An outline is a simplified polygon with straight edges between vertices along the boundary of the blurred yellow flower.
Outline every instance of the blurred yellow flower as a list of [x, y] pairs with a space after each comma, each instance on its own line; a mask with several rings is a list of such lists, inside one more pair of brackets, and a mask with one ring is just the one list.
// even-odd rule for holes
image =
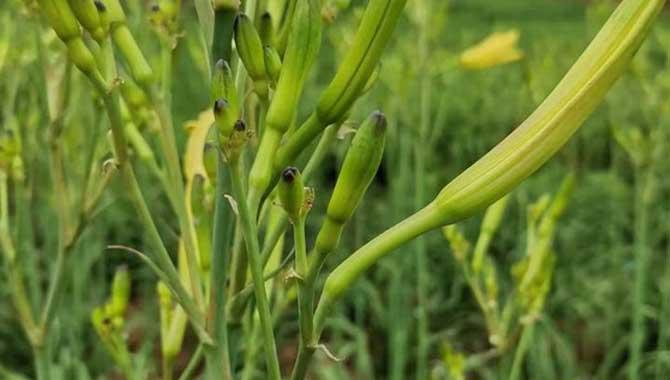
[[204, 152], [208, 133], [210, 128], [214, 122], [214, 116], [212, 110], [207, 110], [200, 113], [197, 120], [186, 121], [185, 128], [188, 133], [188, 139], [184, 156], [184, 170], [187, 180], [190, 184], [198, 175], [204, 179], [208, 180], [207, 172], [204, 163]]
[[524, 53], [518, 46], [520, 35], [518, 30], [514, 29], [506, 32], [495, 32], [479, 43], [468, 49], [463, 52], [460, 57], [459, 62], [463, 68], [471, 70], [480, 70], [517, 61], [523, 58]]

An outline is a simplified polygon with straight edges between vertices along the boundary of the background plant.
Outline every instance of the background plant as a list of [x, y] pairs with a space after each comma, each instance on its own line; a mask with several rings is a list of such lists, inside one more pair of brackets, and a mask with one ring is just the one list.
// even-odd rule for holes
[[[179, 304], [142, 261], [108, 245], [139, 250], [155, 260], [155, 243], [137, 215], [106, 137], [107, 111], [85, 77], [67, 61], [63, 44], [50, 33], [31, 2], [4, 4], [0, 50], [1, 90], [4, 96], [2, 123], [3, 168], [9, 173], [3, 229], [17, 248], [19, 264], [32, 310], [37, 312], [48, 300], [49, 278], [57, 269], [61, 250], [68, 270], [45, 350], [52, 378], [87, 378], [122, 373], [140, 378], [164, 375], [173, 367], [176, 378], [192, 357], [192, 375], [200, 375], [199, 359], [213, 354], [198, 343]], [[526, 206], [542, 194], [556, 189], [568, 167], [577, 169], [577, 188], [557, 231], [555, 249], [559, 252], [550, 293], [521, 373], [529, 378], [617, 378], [629, 372], [661, 378], [667, 372], [666, 296], [667, 190], [662, 159], [641, 166], [638, 152], [661, 155], [664, 150], [664, 82], [667, 60], [664, 27], [659, 23], [628, 73], [571, 144], [552, 163], [515, 192], [491, 249], [498, 273], [505, 273], [525, 252]], [[384, 57], [377, 83], [329, 136], [331, 146], [318, 151], [326, 156], [315, 171], [296, 161], [316, 193], [306, 228], [308, 245], [316, 236], [354, 127], [380, 107], [388, 120], [386, 149], [381, 169], [325, 267], [327, 271], [383, 229], [418, 209], [450, 178], [481, 156], [534, 108], [552, 88], [614, 8], [607, 2], [593, 3], [587, 13], [581, 3], [530, 5], [517, 0], [496, 4], [485, 1], [458, 1], [446, 2], [410, 1]], [[216, 198], [217, 174], [217, 138], [198, 134], [215, 118], [201, 110], [214, 108], [209, 79], [220, 52], [203, 48], [209, 39], [201, 1], [192, 6], [161, 0], [156, 7], [138, 2], [123, 3], [128, 27], [158, 79], [150, 92], [117, 49], [116, 67], [124, 81], [120, 93], [126, 104], [122, 117], [134, 170], [166, 248], [178, 264], [176, 274], [185, 289], [191, 288], [188, 262], [195, 263], [203, 285], [216, 277], [212, 269], [221, 267], [216, 255], [208, 257]], [[490, 348], [485, 324], [457, 264], [443, 253], [447, 249], [440, 233], [432, 233], [411, 246], [412, 254], [394, 254], [362, 279], [335, 310], [326, 340], [328, 350], [346, 362], [333, 362], [324, 349], [315, 351], [314, 378], [423, 378], [430, 369], [439, 377], [443, 358], [469, 358]], [[347, 50], [366, 2], [323, 2], [324, 43], [304, 87], [304, 95], [297, 112], [297, 120], [306, 120]], [[265, 249], [266, 275], [275, 280], [267, 287], [282, 371], [287, 376], [294, 359], [298, 322], [295, 289], [291, 276], [293, 242], [289, 233], [282, 249]], [[114, 361], [90, 322], [92, 309], [106, 303], [116, 266], [127, 263], [133, 286], [122, 334], [134, 365], [129, 371]], [[248, 303], [230, 293], [231, 366], [246, 378], [264, 378], [266, 367], [259, 320]], [[493, 32], [513, 28], [520, 30], [523, 61], [482, 71], [463, 71], [458, 64], [458, 55]], [[3, 278], [1, 375], [33, 377], [32, 350], [18, 331], [13, 289]], [[235, 59], [230, 60], [242, 116], [249, 130], [259, 130], [264, 105]], [[514, 359], [510, 353], [468, 368], [482, 378], [507, 378]], [[641, 266], [632, 253], [633, 242], [648, 258], [643, 298], [631, 296], [628, 277]], [[644, 319], [638, 365], [627, 360], [629, 347], [635, 347], [627, 331], [634, 311]], [[170, 167], [163, 145], [166, 120], [175, 127], [179, 165]], [[288, 226], [282, 209], [274, 206], [261, 219], [261, 244], [270, 225]], [[178, 194], [170, 169], [184, 176], [184, 195]], [[476, 235], [478, 219], [460, 225], [467, 237]], [[78, 231], [79, 208], [87, 209], [91, 219]], [[240, 291], [251, 294], [246, 271], [241, 271]], [[248, 3], [248, 17], [263, 16]], [[207, 149], [187, 148], [207, 141]], [[257, 137], [251, 136], [250, 151], [254, 151]], [[246, 314], [232, 312], [239, 303]], [[3, 269], [15, 262], [2, 258]], [[203, 303], [214, 293], [204, 290]], [[194, 236], [199, 245], [187, 247]], [[78, 244], [66, 244], [75, 235]]]

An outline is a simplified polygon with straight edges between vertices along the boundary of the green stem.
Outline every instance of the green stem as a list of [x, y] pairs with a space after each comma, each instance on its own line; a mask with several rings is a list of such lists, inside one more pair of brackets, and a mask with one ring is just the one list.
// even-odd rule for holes
[[34, 347], [33, 350], [34, 359], [35, 363], [36, 377], [37, 380], [50, 380], [50, 364], [46, 348], [44, 346], [40, 347]]
[[[417, 348], [416, 379], [421, 380], [427, 379], [429, 327], [426, 308], [427, 302], [426, 298], [428, 278], [428, 270], [426, 260], [426, 243], [424, 237], [420, 236], [415, 240], [416, 268], [417, 281], [416, 286], [417, 306]], [[425, 68], [421, 70], [420, 85], [420, 113], [419, 136], [414, 145], [415, 165], [414, 171], [416, 188], [414, 200], [414, 208], [418, 209], [425, 203], [426, 193], [425, 184], [426, 160], [425, 155], [429, 142], [427, 138], [430, 132], [431, 121], [430, 110], [431, 95], [430, 70]], [[429, 63], [429, 38], [428, 31], [430, 23], [430, 14], [427, 2], [421, 1], [418, 5], [420, 9], [421, 18], [419, 34], [419, 54], [422, 62]]]
[[201, 358], [202, 358], [203, 346], [204, 345], [200, 344], [195, 351], [181, 375], [180, 374], [179, 380], [191, 380], [192, 376], [197, 368]]
[[155, 251], [152, 257], [165, 276], [164, 280], [170, 288], [178, 301], [186, 311], [198, 336], [203, 343], [208, 344], [212, 342], [204, 327], [204, 316], [182, 284], [178, 273], [162, 240], [142, 193], [127, 155], [123, 121], [121, 115], [118, 99], [118, 95], [115, 90], [108, 87], [101, 75], [92, 73], [89, 78], [102, 99], [109, 117], [115, 151], [120, 173], [126, 189], [138, 213], [141, 223], [147, 231], [150, 244]]
[[635, 244], [635, 275], [633, 299], [632, 333], [631, 346], [631, 356], [629, 366], [629, 372], [628, 376], [630, 380], [636, 380], [640, 379], [640, 373], [641, 369], [640, 365], [643, 347], [646, 337], [645, 319], [644, 312], [647, 293], [647, 277], [649, 258], [649, 244], [648, 229], [649, 221], [648, 204], [645, 198], [648, 190], [648, 183], [650, 176], [648, 168], [637, 168], [635, 182]]
[[522, 369], [525, 356], [532, 339], [533, 332], [534, 328], [534, 324], [531, 323], [524, 328], [519, 342], [515, 354], [511, 372], [510, 373], [509, 380], [518, 380], [520, 377]]
[[213, 370], [208, 370], [211, 379], [222, 377], [227, 380], [232, 380], [232, 370], [230, 360], [226, 308], [226, 290], [228, 263], [227, 251], [232, 231], [234, 217], [225, 198], [225, 183], [227, 179], [224, 162], [222, 156], [218, 154], [217, 165], [217, 175], [216, 194], [212, 241], [213, 267], [210, 286], [210, 308], [214, 314], [212, 318], [211, 334], [215, 340], [216, 346], [212, 354], [208, 354], [207, 361], [208, 366], [214, 366]]
[[233, 194], [237, 202], [240, 222], [246, 247], [247, 255], [250, 266], [254, 287], [256, 302], [258, 309], [264, 342], [264, 349], [268, 374], [268, 378], [274, 380], [281, 380], [280, 368], [278, 360], [271, 316], [266, 292], [263, 279], [263, 271], [260, 259], [261, 260], [255, 216], [251, 214], [246, 196], [244, 190], [241, 168], [239, 160], [235, 160], [229, 163], [231, 171], [231, 175]]
[[296, 266], [296, 272], [300, 278], [297, 279], [298, 287], [299, 321], [301, 339], [300, 344], [298, 357], [296, 361], [291, 379], [296, 380], [301, 380], [305, 377], [309, 364], [309, 357], [311, 357], [314, 350], [315, 344], [313, 340], [313, 305], [314, 283], [308, 275], [308, 267], [305, 238], [305, 221], [303, 217], [293, 223], [294, 240], [295, 244]]
[[317, 341], [324, 327], [325, 321], [330, 312], [332, 307], [366, 270], [374, 264], [378, 259], [407, 242], [426, 232], [441, 226], [443, 222], [434, 211], [432, 203], [426, 207], [378, 236], [360, 248], [336, 268], [328, 277], [324, 285], [323, 293], [316, 309], [314, 321], [315, 331], [315, 341]]
[[[318, 144], [306, 165], [302, 173], [304, 182], [308, 183], [315, 171], [321, 164], [325, 158], [328, 152], [330, 147], [337, 137], [337, 133], [341, 124], [335, 124], [328, 127], [324, 132], [320, 139]], [[263, 262], [265, 265], [278, 241], [285, 231], [288, 223], [288, 216], [284, 213], [279, 221], [273, 224], [266, 234], [266, 238], [264, 244], [262, 252]]]
[[145, 88], [151, 99], [160, 122], [159, 137], [161, 148], [165, 157], [168, 178], [172, 186], [174, 193], [173, 197], [177, 200], [182, 200], [176, 202], [177, 207], [175, 210], [178, 220], [185, 247], [190, 280], [194, 299], [196, 304], [199, 308], [203, 309], [204, 305], [202, 287], [202, 282], [198, 262], [198, 255], [197, 242], [193, 225], [188, 216], [183, 178], [181, 170], [177, 145], [169, 109], [155, 88]]
[[7, 271], [11, 299], [13, 304], [16, 309], [19, 321], [33, 348], [41, 343], [42, 337], [41, 331], [36, 324], [33, 312], [25, 286], [21, 269], [16, 259], [16, 252], [9, 228], [9, 210], [7, 176], [5, 172], [0, 171], [0, 246], [4, 255]]

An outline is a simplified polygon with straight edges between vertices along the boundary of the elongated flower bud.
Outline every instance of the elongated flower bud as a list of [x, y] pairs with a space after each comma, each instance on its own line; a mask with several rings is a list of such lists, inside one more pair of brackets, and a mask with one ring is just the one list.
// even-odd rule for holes
[[325, 284], [321, 303], [316, 313], [316, 331], [320, 331], [331, 304], [341, 297], [342, 293], [351, 286], [356, 279], [379, 259], [397, 247], [428, 231], [466, 218], [499, 199], [539, 168], [566, 142], [603, 99], [605, 95], [624, 71], [649, 31], [652, 24], [664, 4], [665, 0], [624, 0], [618, 7], [587, 49], [550, 95], [526, 121], [501, 143], [443, 189], [434, 201], [422, 210], [378, 236], [357, 251], [331, 273]]
[[664, 0], [628, 0], [620, 5], [587, 49], [549, 96], [525, 122], [493, 149], [444, 188], [436, 198], [434, 204], [441, 211], [445, 224], [464, 218], [494, 202], [503, 196], [538, 169], [562, 147], [600, 103], [605, 95], [623, 73], [646, 36], [653, 21], [665, 2]]
[[289, 216], [289, 219], [295, 222], [302, 217], [305, 197], [304, 185], [300, 171], [294, 167], [290, 167], [285, 169], [282, 173], [278, 188], [278, 196], [282, 206]]
[[275, 43], [275, 37], [272, 16], [269, 12], [264, 12], [261, 16], [259, 22], [259, 34], [262, 42], [264, 46], [270, 46], [274, 47]]
[[355, 101], [362, 93], [371, 75], [377, 67], [381, 57], [405, 5], [407, 0], [370, 0], [364, 14], [353, 43], [343, 61], [339, 67], [335, 77], [321, 96], [315, 112], [291, 137], [278, 153], [276, 165], [282, 167], [293, 161], [328, 125], [334, 123], [347, 113]]
[[239, 14], [235, 20], [234, 29], [234, 36], [238, 54], [246, 69], [253, 81], [261, 83], [265, 81], [266, 77], [264, 58], [263, 45], [260, 37], [250, 18], [244, 14]]
[[121, 317], [125, 313], [130, 297], [131, 280], [127, 269], [125, 266], [119, 268], [115, 273], [112, 284], [110, 300], [107, 306], [107, 311], [111, 317]]
[[383, 156], [387, 123], [384, 115], [380, 112], [375, 112], [364, 122], [356, 134], [347, 153], [336, 183], [327, 211], [328, 218], [336, 222], [344, 223], [350, 219], [359, 204], [377, 172]]
[[223, 142], [228, 138], [233, 131], [235, 124], [239, 118], [239, 108], [237, 96], [237, 92], [231, 70], [228, 64], [224, 60], [220, 60], [216, 63], [213, 75], [211, 93], [214, 100], [213, 109], [216, 123], [220, 138]]
[[303, 90], [305, 80], [319, 52], [321, 40], [321, 22], [319, 16], [318, 0], [310, 0], [298, 3], [294, 22], [281, 70], [278, 85], [269, 108], [266, 122], [267, 128], [273, 129], [281, 133], [286, 132], [294, 118], [298, 103]]
[[261, 197], [271, 181], [274, 157], [282, 137], [293, 121], [303, 89], [306, 78], [318, 54], [321, 40], [321, 22], [319, 14], [319, 0], [309, 0], [298, 4], [284, 60], [275, 92], [266, 117], [265, 130], [259, 147], [257, 156], [252, 167], [249, 177], [251, 205], [255, 208]]
[[66, 0], [39, 0], [40, 7], [43, 13], [46, 17], [50, 25], [54, 30], [60, 39], [66, 42], [74, 38], [81, 38], [81, 31], [75, 15]]
[[265, 65], [267, 73], [272, 82], [277, 82], [279, 78], [281, 71], [282, 64], [281, 59], [278, 52], [274, 48], [270, 46], [265, 46], [264, 51]]
[[317, 115], [324, 124], [331, 124], [341, 117], [351, 106], [361, 92], [378, 63], [400, 15], [405, 6], [406, 0], [371, 0], [366, 10], [349, 52], [340, 66], [333, 80], [322, 95], [317, 108]]
[[317, 237], [315, 246], [319, 252], [331, 252], [336, 248], [342, 228], [350, 219], [362, 200], [377, 172], [382, 160], [384, 149], [387, 123], [384, 115], [380, 112], [374, 112], [358, 129], [344, 160], [334, 189], [328, 205], [325, 221]]
[[49, 23], [62, 41], [66, 44], [69, 58], [75, 66], [88, 76], [93, 76], [97, 74], [97, 65], [93, 55], [82, 39], [82, 33], [76, 18], [67, 0], [40, 0], [39, 4]]
[[97, 7], [93, 0], [68, 0], [69, 3], [76, 17], [80, 23], [97, 41], [101, 41], [105, 36], [105, 31], [103, 28]]

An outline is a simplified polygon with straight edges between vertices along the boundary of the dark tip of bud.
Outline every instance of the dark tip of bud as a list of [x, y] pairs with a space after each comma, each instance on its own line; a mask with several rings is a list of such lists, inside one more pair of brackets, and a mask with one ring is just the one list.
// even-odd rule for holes
[[298, 169], [294, 167], [288, 167], [283, 171], [281, 176], [284, 181], [288, 183], [292, 183], [295, 180], [299, 173]]
[[235, 18], [233, 24], [233, 30], [236, 31], [237, 31], [242, 18], [246, 17], [244, 13], [238, 13]]
[[156, 4], [152, 4], [150, 9], [151, 9], [152, 12], [158, 12], [160, 11], [160, 7], [159, 4], [155, 3]]
[[386, 129], [387, 124], [387, 120], [384, 114], [380, 111], [375, 111], [372, 115], [372, 117], [377, 128], [376, 129], [377, 131], [382, 132]]
[[95, 0], [94, 3], [94, 4], [96, 8], [99, 12], [104, 12], [106, 11], [106, 7], [104, 3], [100, 0]]
[[214, 103], [214, 107], [213, 109], [216, 114], [220, 113], [222, 110], [228, 106], [228, 102], [224, 99], [222, 98], [218, 98]]
[[272, 17], [270, 13], [271, 12], [265, 11], [261, 16], [262, 19], [265, 20], [270, 20]]
[[247, 129], [246, 124], [243, 120], [239, 119], [240, 120], [237, 120], [234, 126], [234, 130], [238, 132], [243, 132]]

